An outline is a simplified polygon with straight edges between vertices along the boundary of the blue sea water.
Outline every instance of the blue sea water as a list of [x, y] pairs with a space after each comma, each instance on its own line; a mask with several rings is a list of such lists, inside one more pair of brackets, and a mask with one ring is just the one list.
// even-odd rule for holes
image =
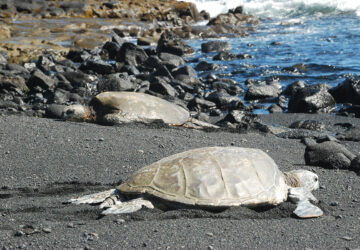
[[[250, 59], [241, 59], [224, 62], [217, 61], [213, 63], [222, 64], [221, 69], [216, 73], [235, 80], [242, 86], [247, 79], [253, 79], [266, 80], [277, 79], [284, 87], [297, 80], [304, 80], [307, 84], [326, 83], [333, 87], [340, 83], [348, 76], [360, 74], [360, 1], [348, 0], [251, 0], [234, 0], [230, 1], [220, 0], [194, 0], [200, 10], [204, 8], [212, 14], [218, 14], [219, 10], [226, 13], [229, 8], [233, 8], [239, 5], [243, 6], [246, 13], [255, 15], [262, 19], [261, 23], [249, 37], [227, 39], [232, 45], [232, 54], [249, 54], [254, 57]], [[202, 60], [212, 61], [213, 54], [204, 54], [198, 53], [194, 56]], [[201, 40], [188, 41], [200, 53]]]

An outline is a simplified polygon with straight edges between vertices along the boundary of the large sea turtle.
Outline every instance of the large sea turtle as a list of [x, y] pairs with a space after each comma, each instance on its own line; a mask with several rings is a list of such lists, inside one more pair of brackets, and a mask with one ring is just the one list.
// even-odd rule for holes
[[293, 213], [300, 218], [310, 218], [322, 216], [324, 211], [311, 203], [317, 201], [311, 192], [319, 187], [318, 175], [306, 170], [296, 170], [284, 173], [279, 170], [275, 162], [266, 153], [259, 149], [235, 147], [205, 147], [182, 152], [162, 159], [148, 166], [142, 168], [134, 174], [126, 181], [114, 189], [69, 200], [69, 203], [79, 204], [86, 203], [92, 204], [101, 203], [100, 207], [103, 215], [135, 212], [144, 206], [150, 208], [166, 205], [177, 206], [195, 206], [200, 208], [215, 209], [241, 205], [248, 206], [277, 205], [289, 199], [298, 205]]
[[62, 115], [65, 120], [82, 121], [95, 121], [100, 123], [113, 124], [119, 124], [133, 122], [140, 122], [147, 123], [159, 120], [170, 125], [177, 126], [181, 126], [197, 128], [204, 127], [210, 127], [217, 128], [217, 126], [192, 118], [187, 110], [175, 104], [154, 96], [143, 93], [133, 92], [103, 92], [92, 98], [89, 106], [77, 105], [72, 105], [65, 108]]

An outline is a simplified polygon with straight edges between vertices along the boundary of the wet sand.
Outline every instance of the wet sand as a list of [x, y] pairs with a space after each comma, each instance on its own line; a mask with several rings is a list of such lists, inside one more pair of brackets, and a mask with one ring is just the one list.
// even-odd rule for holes
[[[136, 248], [155, 249], [314, 249], [355, 249], [360, 247], [360, 177], [353, 172], [345, 170], [330, 170], [304, 165], [304, 145], [298, 140], [282, 139], [273, 135], [254, 132], [243, 134], [223, 131], [209, 132], [179, 128], [171, 128], [159, 126], [133, 125], [110, 127], [95, 124], [66, 122], [48, 119], [14, 116], [0, 116], [0, 246], [4, 249], [22, 248], [27, 249], [128, 249]], [[319, 175], [322, 188], [313, 193], [320, 201], [319, 205], [325, 212], [325, 216], [316, 219], [298, 220], [291, 215], [294, 205], [288, 202], [277, 207], [254, 210], [242, 207], [236, 207], [217, 213], [194, 209], [166, 211], [144, 209], [130, 215], [114, 215], [98, 219], [98, 206], [62, 204], [66, 200], [75, 196], [105, 190], [110, 188], [136, 170], [168, 155], [199, 147], [214, 146], [229, 146], [256, 147], [268, 152], [283, 171], [299, 168], [312, 169]], [[288, 125], [294, 121], [302, 119], [315, 119], [324, 123], [329, 131], [337, 132], [339, 128], [333, 124], [345, 122], [360, 125], [359, 119], [324, 115], [286, 114], [274, 114], [261, 117], [263, 121], [274, 124]], [[342, 142], [351, 152], [360, 153], [359, 142]]]

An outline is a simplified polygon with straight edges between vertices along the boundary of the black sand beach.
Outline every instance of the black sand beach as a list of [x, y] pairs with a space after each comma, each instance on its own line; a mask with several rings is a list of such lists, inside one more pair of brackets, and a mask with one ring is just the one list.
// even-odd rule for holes
[[[354, 249], [360, 247], [360, 177], [348, 170], [330, 170], [305, 165], [304, 156], [305, 147], [299, 140], [279, 138], [271, 134], [263, 134], [259, 132], [233, 133], [224, 131], [208, 132], [189, 129], [139, 125], [114, 126], [110, 127], [86, 123], [76, 123], [45, 119], [16, 116], [0, 116], [0, 248], [5, 249], [181, 249]], [[212, 145], [252, 147], [259, 148], [267, 152], [277, 163], [282, 171], [299, 168], [314, 170], [320, 177], [321, 188], [313, 193], [320, 201], [319, 205], [325, 212], [324, 216], [316, 219], [300, 220], [292, 216], [293, 204], [287, 202], [277, 207], [254, 210], [248, 208], [236, 207], [217, 213], [193, 209], [166, 211], [144, 209], [133, 214], [108, 216], [98, 219], [98, 206], [62, 204], [66, 200], [75, 196], [109, 189], [139, 168], [171, 154], [194, 148]], [[288, 126], [294, 120], [313, 119], [324, 123], [328, 131], [339, 132], [340, 128], [333, 124], [346, 122], [359, 126], [359, 120], [345, 117], [322, 115], [288, 114], [273, 114], [260, 117], [263, 122]], [[359, 142], [341, 141], [353, 153], [360, 153]]]

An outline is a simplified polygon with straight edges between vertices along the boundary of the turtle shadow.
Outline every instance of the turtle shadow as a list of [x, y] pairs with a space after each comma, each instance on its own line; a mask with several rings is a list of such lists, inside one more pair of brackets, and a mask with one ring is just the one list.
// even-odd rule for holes
[[107, 184], [84, 182], [86, 183], [78, 182], [74, 181], [74, 182], [61, 182], [50, 184], [43, 186], [34, 188], [28, 187], [21, 187], [12, 189], [10, 188], [2, 188], [0, 191], [0, 199], [7, 199], [15, 197], [24, 197], [28, 198], [52, 196], [65, 196], [88, 192], [96, 192], [105, 190], [113, 187], [119, 184], [118, 183], [105, 185]]
[[[117, 218], [121, 218], [127, 221], [142, 221], [165, 220], [190, 219], [222, 219], [233, 220], [256, 219], [263, 219], [267, 220], [276, 219], [292, 218], [292, 213], [295, 208], [295, 205], [287, 202], [278, 206], [264, 206], [252, 208], [241, 206], [217, 209], [217, 210], [193, 207], [172, 209], [164, 210], [157, 207], [153, 209], [144, 208], [132, 214], [126, 214], [116, 215]], [[100, 216], [96, 219], [103, 219], [105, 216]]]

